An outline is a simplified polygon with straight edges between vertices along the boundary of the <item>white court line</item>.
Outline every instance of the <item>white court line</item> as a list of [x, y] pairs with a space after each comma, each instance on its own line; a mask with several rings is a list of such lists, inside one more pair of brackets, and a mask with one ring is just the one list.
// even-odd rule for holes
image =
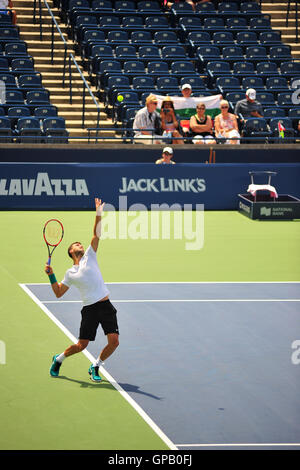
[[181, 447], [232, 447], [249, 447], [265, 447], [270, 446], [268, 447], [289, 446], [300, 446], [300, 443], [237, 443], [218, 444], [220, 443], [216, 444], [176, 444], [176, 446]]
[[[137, 412], [152, 429], [162, 440], [171, 450], [178, 450], [174, 443], [166, 436], [163, 432], [145, 412], [131, 397], [115, 380], [102, 366], [99, 369], [107, 379], [114, 387]], [[66, 335], [73, 343], [77, 343], [78, 340], [72, 334], [47, 308], [29, 289], [26, 284], [19, 283], [19, 285], [29, 296], [43, 311]], [[83, 353], [88, 358], [90, 362], [94, 362], [95, 359], [88, 351], [84, 350]]]
[[[300, 302], [300, 299], [129, 299], [123, 300], [115, 299], [111, 299], [112, 302], [128, 303], [151, 302], [209, 302]], [[73, 301], [54, 301], [56, 300], [50, 301], [46, 300], [40, 302], [47, 303], [62, 303], [60, 302], [69, 303], [81, 303], [81, 300]]]
[[[117, 285], [122, 284], [126, 285], [137, 284], [137, 285], [142, 284], [300, 284], [300, 281], [133, 281], [125, 282], [121, 281], [113, 282], [106, 281], [106, 284], [113, 285]], [[28, 283], [25, 285], [48, 285], [48, 283]]]

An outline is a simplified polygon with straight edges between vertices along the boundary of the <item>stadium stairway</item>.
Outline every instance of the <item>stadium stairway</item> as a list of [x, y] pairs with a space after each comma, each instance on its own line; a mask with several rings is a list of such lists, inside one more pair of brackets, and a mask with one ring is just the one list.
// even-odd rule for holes
[[[42, 74], [42, 82], [44, 87], [49, 90], [51, 103], [58, 107], [58, 115], [65, 118], [66, 123], [66, 127], [69, 132], [69, 141], [72, 141], [72, 137], [78, 136], [88, 137], [88, 132], [86, 129], [96, 127], [97, 123], [97, 109], [92, 99], [86, 90], [85, 130], [82, 127], [82, 104], [83, 82], [74, 64], [72, 62], [72, 104], [69, 103], [69, 92], [68, 65], [65, 86], [65, 88], [62, 87], [64, 54], [64, 45], [55, 27], [55, 36], [54, 65], [51, 64], [51, 16], [42, 1], [42, 9], [43, 41], [40, 40], [40, 34], [38, 14], [38, 8], [36, 25], [33, 20], [33, 2], [30, 0], [14, 0], [13, 3], [17, 16], [17, 24], [20, 29], [20, 38], [27, 42], [28, 52], [34, 59], [35, 69]], [[47, 0], [64, 37], [68, 44], [68, 54], [72, 53], [76, 60], [85, 78], [89, 78], [87, 72], [80, 66], [81, 58], [76, 56], [73, 47], [73, 43], [68, 39], [66, 26], [62, 23], [58, 14], [58, 9], [53, 6], [53, 0]], [[100, 112], [100, 124], [101, 129], [114, 127], [112, 122], [105, 112], [104, 105], [99, 102]], [[113, 137], [115, 133], [114, 131], [103, 131], [100, 136]], [[97, 101], [96, 89], [87, 81]], [[82, 143], [86, 143], [86, 139], [82, 140], [73, 139], [73, 142]]]
[[[286, 25], [286, 21], [287, 7], [288, 3], [287, 0], [263, 0], [261, 7], [263, 14], [271, 14], [271, 24], [273, 29], [281, 31], [282, 37], [283, 42], [290, 45], [292, 54], [295, 59], [300, 59], [300, 31], [299, 26], [298, 29], [299, 42], [296, 44], [296, 31], [295, 8], [295, 2], [291, 2], [291, 5], [288, 20], [288, 28]], [[298, 17], [300, 12], [298, 6]], [[299, 24], [299, 18], [298, 21]]]

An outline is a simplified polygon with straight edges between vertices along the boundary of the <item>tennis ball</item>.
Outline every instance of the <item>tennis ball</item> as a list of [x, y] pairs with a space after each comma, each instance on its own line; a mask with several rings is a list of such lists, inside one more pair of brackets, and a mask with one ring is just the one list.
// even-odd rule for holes
[[124, 97], [121, 95], [118, 95], [117, 99], [120, 103], [121, 102], [124, 100]]

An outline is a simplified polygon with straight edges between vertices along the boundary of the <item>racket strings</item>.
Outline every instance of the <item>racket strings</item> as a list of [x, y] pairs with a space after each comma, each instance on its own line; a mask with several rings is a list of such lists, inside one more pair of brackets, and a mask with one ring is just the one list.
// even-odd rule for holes
[[63, 231], [62, 227], [58, 221], [50, 221], [46, 224], [44, 233], [45, 235], [45, 239], [48, 244], [52, 246], [56, 246], [61, 240], [63, 235]]

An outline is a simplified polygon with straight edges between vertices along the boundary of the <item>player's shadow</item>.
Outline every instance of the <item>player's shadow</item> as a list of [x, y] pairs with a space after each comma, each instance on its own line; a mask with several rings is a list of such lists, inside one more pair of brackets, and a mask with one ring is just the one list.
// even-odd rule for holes
[[[111, 390], [118, 391], [107, 379], [102, 379], [100, 383], [90, 381], [86, 381], [74, 379], [63, 375], [61, 375], [55, 378], [57, 379], [64, 380], [79, 384], [81, 388], [93, 388], [91, 389], [100, 388], [110, 388]], [[140, 390], [139, 386], [126, 383], [119, 383], [120, 387], [125, 391], [129, 393], [136, 393], [141, 394], [147, 396], [156, 400], [161, 400], [162, 398], [150, 393]]]

